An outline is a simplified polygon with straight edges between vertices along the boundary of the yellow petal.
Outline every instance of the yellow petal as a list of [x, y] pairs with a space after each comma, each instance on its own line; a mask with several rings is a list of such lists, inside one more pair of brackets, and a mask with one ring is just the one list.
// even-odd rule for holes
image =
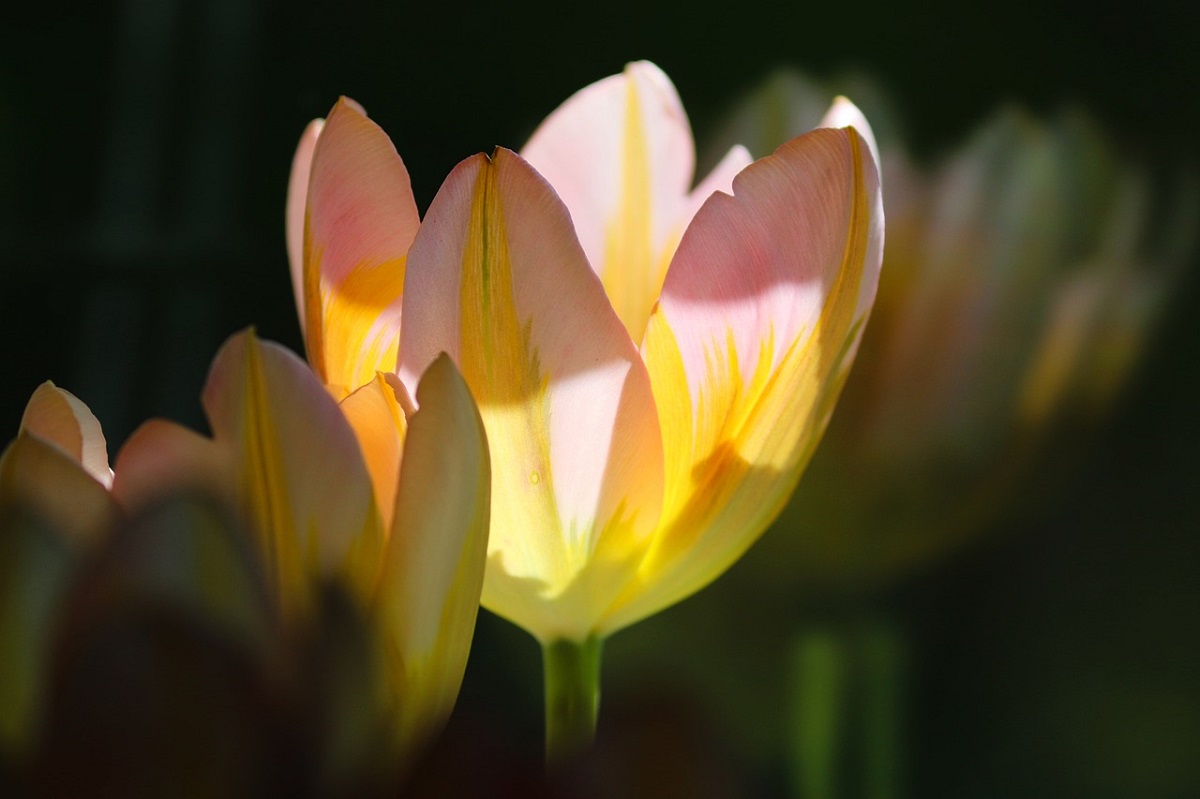
[[392, 530], [376, 602], [395, 693], [398, 738], [403, 749], [418, 746], [439, 730], [452, 709], [464, 672], [477, 614], [487, 552], [490, 498], [490, 462], [482, 421], [463, 379], [446, 356], [436, 359], [421, 379], [417, 392], [420, 408], [412, 418], [408, 429]]
[[372, 381], [356, 390], [341, 401], [340, 406], [358, 439], [373, 486], [378, 507], [382, 515], [384, 530], [390, 530], [407, 426], [406, 414], [412, 411], [412, 405], [403, 386], [394, 374], [380, 372]]
[[231, 338], [217, 355], [202, 396], [216, 441], [231, 453], [231, 466], [240, 508], [259, 537], [272, 579], [288, 612], [308, 607], [313, 576], [342, 576], [363, 599], [375, 588], [384, 533], [370, 480], [357, 440], [344, 415], [307, 366], [285, 348], [258, 340], [249, 330]]

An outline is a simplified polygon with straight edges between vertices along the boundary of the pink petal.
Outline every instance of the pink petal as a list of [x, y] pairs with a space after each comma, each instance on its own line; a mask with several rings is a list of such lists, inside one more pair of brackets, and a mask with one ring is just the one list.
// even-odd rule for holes
[[612, 609], [604, 629], [615, 630], [689, 595], [723, 572], [761, 533], [782, 507], [820, 438], [856, 350], [875, 292], [882, 253], [883, 211], [876, 169], [865, 141], [855, 131], [822, 129], [795, 139], [741, 173], [734, 182], [734, 196], [715, 194], [700, 210], [677, 250], [643, 346], [663, 427], [666, 470], [664, 523], [638, 573], [638, 580]]
[[305, 334], [310, 363], [324, 381], [346, 393], [372, 380], [377, 371], [391, 371], [396, 359], [406, 255], [420, 223], [406, 167], [385, 133], [350, 101], [343, 99], [333, 108], [315, 145], [309, 182], [304, 249]]
[[872, 128], [860, 109], [844, 96], [838, 96], [833, 101], [830, 107], [817, 127], [837, 128], [853, 127], [865, 141], [877, 166], [883, 163], [880, 158], [879, 149]]
[[[482, 155], [465, 161], [451, 173], [433, 203], [409, 256], [399, 372], [407, 386], [444, 350], [458, 364], [479, 406], [488, 434], [493, 466], [491, 567], [485, 588], [485, 603], [538, 635], [550, 635], [558, 624], [590, 624], [624, 573], [613, 565], [631, 554], [623, 548], [648, 535], [659, 515], [661, 456], [658, 422], [646, 372], [634, 346], [609, 305], [572, 232], [567, 212], [552, 190], [521, 157], [500, 148], [491, 162]], [[585, 608], [568, 608], [559, 598], [574, 585]]]
[[622, 74], [609, 77], [577, 92], [545, 120], [524, 148], [522, 154], [551, 183], [569, 210], [578, 238], [594, 270], [599, 274], [614, 307], [635, 341], [639, 339], [673, 250], [687, 224], [688, 195], [694, 173], [694, 147], [690, 127], [673, 85], [661, 70], [645, 61], [629, 64]]

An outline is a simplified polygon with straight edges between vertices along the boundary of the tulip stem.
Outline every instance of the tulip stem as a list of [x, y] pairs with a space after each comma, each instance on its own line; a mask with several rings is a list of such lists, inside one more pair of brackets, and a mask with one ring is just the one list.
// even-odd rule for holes
[[545, 688], [546, 752], [547, 769], [553, 769], [563, 765], [589, 748], [594, 740], [599, 699], [600, 661], [603, 639], [593, 635], [584, 641], [556, 640], [542, 644]]

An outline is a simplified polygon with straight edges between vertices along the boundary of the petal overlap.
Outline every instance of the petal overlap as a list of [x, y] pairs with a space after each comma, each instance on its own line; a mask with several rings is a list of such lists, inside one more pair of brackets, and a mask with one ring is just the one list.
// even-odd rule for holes
[[[570, 97], [538, 128], [519, 156], [502, 148], [463, 161], [444, 182], [406, 252], [402, 288], [390, 284], [386, 296], [400, 296], [400, 314], [377, 324], [403, 323], [395, 371], [408, 389], [442, 351], [456, 363], [480, 410], [492, 461], [491, 534], [482, 603], [547, 642], [607, 635], [694, 592], [725, 570], [775, 518], [819, 441], [850, 365], [875, 295], [883, 238], [883, 217], [874, 138], [860, 111], [843, 98], [834, 103], [819, 130], [794, 140], [757, 163], [737, 145], [694, 187], [694, 145], [686, 116], [671, 81], [653, 64], [638, 62]], [[355, 227], [331, 225], [328, 237], [353, 236]], [[351, 372], [368, 358], [350, 352]], [[353, 182], [330, 171], [330, 182]]]

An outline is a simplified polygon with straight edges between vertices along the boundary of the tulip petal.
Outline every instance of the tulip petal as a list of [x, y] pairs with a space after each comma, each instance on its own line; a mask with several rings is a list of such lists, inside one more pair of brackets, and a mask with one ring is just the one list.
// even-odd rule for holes
[[449, 715], [461, 684], [475, 625], [486, 562], [490, 503], [490, 461], [482, 421], [463, 379], [446, 356], [437, 357], [421, 379], [417, 393], [420, 409], [411, 418], [395, 506], [394, 519], [376, 602], [388, 647], [398, 718], [398, 733], [403, 748], [416, 746], [438, 731]]
[[492, 162], [481, 155], [463, 162], [451, 173], [431, 206], [409, 256], [399, 374], [407, 386], [443, 350], [457, 363], [481, 410], [493, 459], [491, 558], [483, 604], [540, 636], [587, 634], [588, 629], [560, 629], [561, 625], [589, 624], [618, 591], [638, 542], [646, 540], [657, 520], [662, 496], [660, 433], [648, 376], [637, 352], [607, 300], [572, 231], [567, 211], [549, 186], [518, 155], [499, 148]]
[[369, 383], [359, 388], [341, 401], [340, 406], [359, 442], [373, 486], [378, 507], [382, 515], [383, 530], [390, 529], [407, 427], [406, 413], [412, 412], [413, 407], [406, 390], [394, 374], [381, 372]]
[[630, 63], [622, 74], [611, 76], [578, 91], [546, 119], [523, 149], [522, 155], [550, 182], [570, 211], [578, 238], [594, 270], [599, 274], [614, 308], [635, 342], [639, 340], [676, 245], [689, 220], [688, 195], [694, 172], [694, 146], [690, 127], [674, 86], [658, 67], [645, 61]]
[[285, 216], [286, 240], [291, 276], [299, 320], [303, 330], [305, 323], [303, 264], [304, 260], [304, 229], [311, 164], [317, 140], [324, 125], [324, 119], [317, 119], [310, 122], [303, 132], [295, 153], [290, 173]]
[[[735, 145], [726, 154], [705, 179], [688, 196], [686, 210], [684, 214], [684, 229], [711, 195], [719, 191], [727, 194], [732, 192], [733, 181], [738, 174], [753, 162], [753, 158], [747, 149], [740, 145]], [[657, 289], [661, 291], [661, 278]], [[674, 253], [673, 247], [668, 260]]]
[[78, 462], [55, 445], [44, 440], [28, 430], [22, 430], [17, 437], [0, 455], [0, 505], [10, 503], [24, 507], [70, 540], [85, 545], [94, 543], [119, 519], [119, 509], [106, 488], [97, 482]]
[[877, 167], [882, 163], [874, 133], [865, 116], [858, 107], [844, 96], [836, 96], [817, 127], [828, 128], [840, 128], [853, 127], [865, 142]]
[[875, 293], [882, 252], [883, 216], [877, 171], [864, 138], [854, 131], [821, 129], [796, 139], [742, 172], [734, 182], [734, 196], [714, 195], [698, 213], [677, 251], [643, 346], [663, 427], [666, 470], [664, 521], [630, 588], [605, 621], [605, 632], [616, 630], [685, 597], [718, 576], [756, 539], [783, 506], [821, 435], [852, 360]]
[[342, 98], [331, 111], [316, 142], [312, 159], [304, 227], [303, 266], [305, 339], [311, 365], [324, 382], [344, 394], [372, 380], [377, 371], [392, 371], [396, 360], [406, 256], [420, 222], [406, 168], [386, 134], [351, 101]]
[[217, 442], [167, 420], [153, 419], [142, 424], [127, 440], [118, 455], [112, 492], [114, 496], [128, 512], [136, 513], [165, 498], [184, 493], [198, 493], [233, 507], [237, 502], [237, 489], [231, 465], [236, 457], [227, 442]]
[[100, 423], [85, 404], [72, 394], [47, 381], [35, 390], [26, 407], [20, 427], [48, 443], [52, 443], [83, 466], [84, 470], [107, 488], [112, 486], [113, 472], [109, 466], [106, 442]]
[[369, 476], [355, 435], [343, 414], [306, 365], [287, 350], [271, 342], [261, 342], [249, 330], [230, 338], [216, 356], [203, 393], [203, 403], [217, 442], [226, 442], [235, 454], [234, 474], [241, 506], [261, 541], [283, 599], [307, 598], [310, 576], [340, 574], [364, 596], [374, 588], [382, 542], [382, 527]]

